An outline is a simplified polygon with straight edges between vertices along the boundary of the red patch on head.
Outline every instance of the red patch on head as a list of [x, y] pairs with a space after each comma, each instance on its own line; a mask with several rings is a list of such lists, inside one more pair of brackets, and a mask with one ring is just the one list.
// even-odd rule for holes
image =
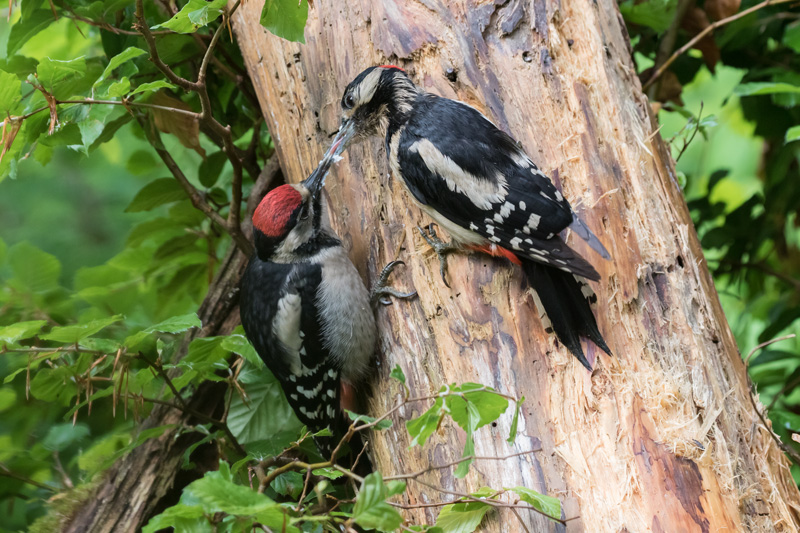
[[473, 250], [486, 253], [495, 257], [502, 257], [507, 259], [513, 263], [519, 265], [521, 264], [521, 260], [511, 251], [505, 248], [492, 244], [486, 244], [484, 245], [478, 245], [470, 246]]
[[403, 69], [395, 65], [389, 64], [385, 64], [387, 65], [380, 65], [379, 68], [396, 69], [401, 71], [405, 73], [406, 71]]
[[284, 229], [294, 211], [302, 203], [302, 196], [295, 188], [287, 184], [276, 188], [268, 193], [261, 201], [254, 213], [252, 218], [253, 226], [266, 235], [272, 237], [276, 237], [280, 236], [284, 233]]

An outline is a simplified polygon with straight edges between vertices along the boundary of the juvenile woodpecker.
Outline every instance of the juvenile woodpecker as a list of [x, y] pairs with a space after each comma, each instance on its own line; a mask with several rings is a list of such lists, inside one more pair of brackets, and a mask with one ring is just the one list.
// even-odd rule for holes
[[566, 245], [558, 233], [569, 227], [606, 259], [610, 256], [601, 243], [574, 213], [568, 201], [512, 138], [470, 105], [428, 93], [417, 87], [401, 68], [391, 65], [367, 68], [348, 85], [341, 100], [342, 117], [341, 126], [331, 148], [339, 154], [354, 140], [377, 134], [383, 134], [390, 166], [422, 209], [440, 226], [446, 229], [457, 245], [440, 241], [430, 225], [427, 233], [420, 228], [422, 234], [439, 255], [442, 276], [445, 281], [446, 253], [466, 248], [505, 258], [521, 266], [538, 297], [556, 335], [588, 370], [592, 369], [581, 348], [580, 336], [585, 336], [610, 355], [610, 351], [598, 329], [590, 304], [595, 297], [587, 285], [575, 275], [597, 281], [600, 276], [593, 266]]
[[[300, 184], [279, 186], [265, 196], [256, 209], [252, 219], [256, 252], [250, 260], [241, 283], [240, 315], [246, 334], [261, 358], [280, 383], [288, 401], [301, 422], [315, 433], [328, 427], [334, 436], [317, 438], [316, 442], [324, 458], [328, 459], [351, 424], [343, 410], [357, 411], [358, 388], [365, 386], [376, 344], [376, 326], [368, 292], [340, 241], [323, 223], [322, 185], [330, 162], [328, 158], [317, 171]], [[384, 268], [374, 296], [391, 295], [407, 297], [383, 286], [397, 261]], [[355, 433], [349, 444], [354, 460], [364, 447], [360, 433]], [[371, 470], [367, 456], [360, 460], [360, 472]]]

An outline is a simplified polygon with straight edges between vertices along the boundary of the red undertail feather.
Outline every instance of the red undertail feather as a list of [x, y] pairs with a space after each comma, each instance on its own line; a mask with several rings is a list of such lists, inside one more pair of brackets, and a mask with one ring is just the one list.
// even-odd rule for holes
[[514, 264], [521, 265], [520, 259], [511, 250], [489, 243], [482, 245], [474, 245], [469, 247], [476, 251], [486, 253], [495, 257], [501, 257], [507, 259]]

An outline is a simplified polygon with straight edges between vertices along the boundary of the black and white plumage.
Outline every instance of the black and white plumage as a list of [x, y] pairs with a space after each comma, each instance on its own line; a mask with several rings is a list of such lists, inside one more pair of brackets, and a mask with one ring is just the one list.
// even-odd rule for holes
[[578, 276], [597, 281], [600, 276], [593, 266], [568, 246], [558, 234], [569, 227], [605, 258], [610, 257], [602, 244], [574, 213], [569, 203], [546, 175], [541, 172], [515, 141], [475, 109], [463, 103], [434, 95], [417, 88], [403, 70], [390, 64], [365, 70], [348, 85], [342, 98], [342, 125], [334, 143], [335, 149], [342, 150], [354, 139], [384, 133], [390, 166], [422, 209], [461, 245], [506, 258], [521, 265], [536, 292], [556, 334], [585, 367], [592, 369], [583, 353], [579, 336], [586, 336], [610, 355], [590, 307], [591, 290]]
[[[347, 430], [350, 423], [343, 409], [355, 410], [355, 392], [366, 380], [376, 343], [376, 327], [368, 292], [338, 238], [322, 225], [323, 213], [321, 192], [324, 175], [322, 170], [300, 184], [280, 186], [265, 196], [253, 215], [254, 236], [256, 252], [249, 263], [241, 283], [240, 313], [246, 335], [266, 365], [280, 382], [288, 401], [301, 421], [314, 433], [328, 427], [334, 437], [318, 437], [316, 441], [324, 457], [328, 458]], [[350, 441], [353, 460], [364, 449], [359, 432]], [[360, 472], [370, 469], [369, 459], [365, 456], [360, 459]]]

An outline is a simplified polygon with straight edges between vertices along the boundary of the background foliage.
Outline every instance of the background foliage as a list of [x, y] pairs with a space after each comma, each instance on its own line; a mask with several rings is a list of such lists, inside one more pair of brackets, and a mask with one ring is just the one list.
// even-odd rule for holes
[[[0, 462], [0, 530], [50, 530], [115, 458], [168, 428], [140, 432], [137, 425], [158, 400], [176, 406], [203, 380], [225, 381], [231, 390], [225, 416], [182, 429], [195, 435], [196, 445], [186, 453], [184, 469], [196, 468], [194, 450], [211, 442], [220, 458], [219, 467], [185, 487], [178, 504], [152, 520], [146, 531], [170, 525], [182, 531], [214, 522], [221, 530], [240, 530], [256, 522], [281, 529], [289, 516], [291, 529], [315, 530], [339, 521], [391, 531], [399, 525], [399, 515], [385, 500], [404, 489], [401, 481], [368, 476], [356, 503], [343, 503], [332, 516], [311, 517], [312, 504], [326, 491], [340, 497], [347, 489], [331, 482], [343, 474], [329, 465], [313, 469], [314, 484], [306, 488], [306, 471], [264, 462], [287, 448], [299, 447], [315, 455], [276, 384], [240, 334], [194, 340], [180, 360], [182, 333], [199, 325], [195, 313], [226, 250], [233, 245], [230, 226], [242, 208], [235, 195], [241, 185], [244, 198], [273, 150], [268, 135], [260, 126], [260, 111], [225, 21], [225, 1], [147, 2], [143, 14], [161, 58], [177, 77], [195, 83], [204, 71], [204, 87], [183, 87], [151, 61], [152, 51], [137, 29], [135, 0], [23, 0], [0, 12], [0, 111], [3, 121], [0, 199]], [[661, 134], [671, 142], [683, 186], [730, 324], [745, 355], [759, 343], [800, 330], [800, 177], [797, 170], [800, 153], [800, 13], [783, 6], [733, 0], [627, 0], [619, 5], [628, 22], [635, 60], [662, 127]], [[784, 443], [800, 428], [800, 342], [791, 338], [758, 351], [750, 361], [750, 374]], [[407, 427], [421, 445], [448, 412], [468, 436], [504, 412], [509, 399], [470, 383], [471, 408], [449, 392], [414, 400], [399, 371], [395, 375], [407, 401], [426, 401], [431, 408]], [[445, 531], [473, 531], [503, 492], [487, 489], [443, 509], [437, 525]], [[301, 40], [308, 7], [306, 2], [266, 0], [261, 24], [285, 38]], [[559, 502], [521, 486], [508, 491], [517, 501], [560, 519]], [[719, 27], [668, 63], [670, 56], [717, 20]], [[260, 468], [262, 488], [253, 491], [248, 474]], [[168, 168], [164, 151], [187, 180], [183, 184]], [[451, 466], [464, 476], [471, 460]], [[363, 419], [356, 424], [376, 427], [380, 421]], [[212, 55], [205, 53], [217, 35]]]

